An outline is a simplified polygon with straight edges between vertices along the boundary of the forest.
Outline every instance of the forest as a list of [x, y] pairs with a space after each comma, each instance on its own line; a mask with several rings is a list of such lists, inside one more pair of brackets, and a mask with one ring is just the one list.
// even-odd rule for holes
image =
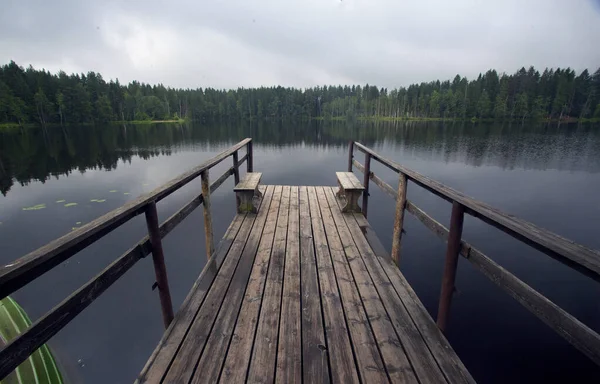
[[592, 75], [587, 69], [578, 74], [570, 68], [545, 69], [541, 73], [533, 67], [520, 69], [511, 75], [490, 70], [471, 79], [457, 75], [451, 80], [426, 82], [393, 89], [381, 88], [374, 85], [319, 86], [308, 88], [271, 87], [226, 89], [201, 88], [193, 89], [178, 89], [133, 81], [125, 85], [116, 80], [105, 81], [100, 73], [68, 74], [62, 71], [56, 74], [30, 66], [25, 69], [13, 61], [0, 67], [0, 124], [7, 125], [37, 124], [43, 126], [123, 121], [180, 120], [209, 121], [251, 119], [446, 119], [530, 120], [575, 120], [600, 119], [600, 67]]

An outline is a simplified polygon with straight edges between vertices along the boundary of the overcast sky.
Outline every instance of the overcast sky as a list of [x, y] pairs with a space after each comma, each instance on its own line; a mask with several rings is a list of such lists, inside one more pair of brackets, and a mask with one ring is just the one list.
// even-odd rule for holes
[[588, 67], [592, 72], [600, 66], [600, 0], [508, 0], [496, 1], [448, 0], [216, 0], [127, 1], [107, 0], [3, 0], [0, 16], [0, 63], [15, 60], [19, 65], [71, 72], [99, 71], [106, 80], [118, 78], [123, 82], [134, 80], [177, 87], [199, 87], [236, 88], [240, 86], [282, 85], [300, 87], [329, 84], [375, 84], [386, 87], [396, 87], [416, 82], [451, 78], [457, 73], [471, 77], [490, 68], [510, 74], [522, 66], [551, 67], [570, 67], [579, 71]]

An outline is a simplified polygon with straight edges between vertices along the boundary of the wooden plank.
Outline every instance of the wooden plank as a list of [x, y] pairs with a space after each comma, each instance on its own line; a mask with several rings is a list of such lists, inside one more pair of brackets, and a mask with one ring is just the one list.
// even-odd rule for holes
[[[231, 281], [215, 322], [206, 342], [205, 350], [196, 366], [191, 382], [196, 383], [204, 382], [213, 383], [218, 382], [221, 370], [239, 313], [242, 303], [242, 299], [249, 284], [249, 280], [263, 231], [273, 194], [273, 187], [268, 187], [263, 201], [264, 209], [257, 215], [249, 237], [244, 248], [240, 261]], [[196, 348], [201, 349], [199, 343]]]
[[108, 266], [99, 274], [81, 287], [34, 323], [23, 333], [8, 343], [0, 352], [0, 378], [4, 378], [10, 373], [89, 305], [134, 265], [138, 261], [146, 255], [149, 249], [143, 249], [145, 242], [143, 241], [128, 251]]
[[263, 298], [266, 280], [273, 244], [282, 192], [282, 186], [275, 186], [272, 201], [267, 216], [256, 258], [240, 312], [223, 367], [220, 379], [222, 383], [241, 383], [245, 382], [260, 310]]
[[[581, 322], [492, 260], [487, 256], [463, 240], [461, 242], [460, 253], [495, 284], [505, 291], [522, 305], [597, 364], [600, 365], [600, 336]], [[448, 240], [449, 230], [411, 203], [409, 212], [413, 213], [424, 225], [430, 229], [444, 241]]]
[[383, 268], [397, 268], [393, 265], [387, 263], [383, 265], [379, 263], [374, 252], [353, 215], [342, 215], [370, 275], [395, 329], [397, 335], [420, 382], [425, 383], [441, 383], [447, 381], [436, 362], [401, 300], [388, 278]]
[[235, 186], [234, 191], [255, 191], [258, 186], [262, 177], [262, 173], [258, 172], [253, 172], [251, 173], [246, 173], [246, 174], [239, 183]]
[[439, 196], [449, 201], [455, 201], [465, 206], [465, 212], [474, 216], [558, 260], [600, 282], [600, 252], [575, 243], [558, 235], [519, 218], [509, 215], [453, 189], [381, 156], [372, 150], [359, 143], [355, 143], [355, 147], [364, 152], [370, 154], [380, 163], [397, 172], [404, 173], [407, 177], [418, 185]]
[[353, 173], [349, 172], [336, 172], [336, 176], [339, 182], [344, 190], [361, 190], [361, 191], [365, 189], [358, 179]]
[[324, 320], [322, 314], [321, 300], [317, 272], [317, 268], [310, 213], [308, 191], [307, 187], [300, 187], [299, 196], [300, 226], [300, 258], [301, 294], [302, 363], [303, 367], [302, 376], [305, 383], [329, 383], [329, 367], [324, 330]]
[[69, 258], [78, 252], [137, 215], [143, 213], [146, 205], [153, 201], [158, 202], [200, 175], [205, 170], [210, 168], [219, 163], [252, 140], [248, 138], [244, 140], [198, 166], [186, 172], [151, 192], [136, 199], [86, 224], [77, 231], [73, 231], [18, 259], [0, 269], [0, 298], [5, 297]]
[[290, 200], [284, 274], [283, 289], [282, 295], [279, 337], [275, 378], [277, 383], [302, 383], [302, 355], [301, 332], [300, 278], [299, 207], [299, 194], [298, 187], [292, 186], [290, 192]]
[[[377, 259], [381, 264], [389, 280], [399, 296], [416, 327], [433, 355], [448, 382], [453, 383], [476, 383], [462, 362], [458, 357], [442, 333], [438, 328], [412, 288], [400, 271], [395, 265], [380, 241], [376, 236], [370, 236], [369, 243], [374, 251], [376, 248], [380, 253], [376, 253]], [[363, 215], [357, 213], [353, 215], [360, 227], [370, 227]]]
[[212, 284], [186, 336], [178, 350], [164, 379], [167, 382], [180, 382], [189, 381], [192, 375], [195, 366], [201, 354], [207, 338], [224, 298], [237, 266], [256, 217], [249, 214], [244, 221], [222, 265], [214, 279]]
[[138, 377], [138, 382], [143, 383], [147, 382], [151, 383], [160, 382], [162, 378], [174, 357], [177, 350], [193, 321], [204, 299], [206, 294], [223, 262], [241, 227], [246, 215], [236, 215], [227, 230], [216, 251], [214, 256], [203, 269], [186, 298], [177, 312], [173, 321], [166, 331]]
[[335, 275], [339, 289], [343, 307], [352, 341], [358, 369], [362, 382], [371, 383], [379, 383], [388, 382], [388, 376], [374, 336], [372, 331], [354, 280], [348, 266], [346, 256], [326, 197], [322, 187], [317, 187], [316, 191], [331, 256]]
[[359, 297], [352, 297], [353, 301], [362, 302], [369, 324], [374, 336], [386, 370], [392, 382], [418, 383], [417, 379], [397, 334], [368, 271], [346, 222], [338, 207], [333, 191], [329, 188], [324, 188], [323, 192], [330, 208], [330, 213], [333, 218], [346, 257], [347, 263], [339, 263], [340, 269], [336, 268], [337, 281], [353, 280], [358, 290]]
[[326, 350], [329, 358], [331, 377], [331, 382], [335, 383], [354, 384], [359, 382], [358, 374], [352, 346], [349, 335], [347, 322], [341, 301], [339, 290], [336, 281], [328, 244], [315, 187], [307, 187], [310, 213], [314, 239], [314, 244], [319, 285], [321, 295], [326, 339]]
[[363, 175], [363, 181], [364, 189], [362, 207], [362, 212], [365, 217], [368, 217], [368, 198], [370, 194], [369, 191], [369, 183], [371, 171], [370, 170], [371, 159], [371, 155], [365, 152], [365, 161], [364, 168], [365, 166], [365, 171]]
[[252, 383], [270, 383], [274, 381], [279, 328], [283, 279], [283, 272], [285, 261], [286, 243], [290, 197], [290, 186], [284, 186], [282, 193], [282, 199], [278, 216], [277, 225], [271, 258], [256, 335], [247, 380]]

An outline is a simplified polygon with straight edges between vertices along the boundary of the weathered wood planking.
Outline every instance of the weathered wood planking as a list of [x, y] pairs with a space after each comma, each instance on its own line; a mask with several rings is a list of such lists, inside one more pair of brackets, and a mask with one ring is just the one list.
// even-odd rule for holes
[[251, 143], [251, 139], [247, 138], [223, 152], [147, 194], [140, 197], [116, 209], [85, 225], [78, 230], [71, 232], [20, 258], [0, 269], [0, 297], [5, 297], [38, 277], [112, 231], [134, 217], [144, 212], [146, 205], [151, 202], [158, 202], [200, 175], [204, 171], [213, 167], [246, 145]]
[[255, 191], [259, 184], [263, 173], [257, 172], [253, 172], [251, 173], [247, 173], [238, 184], [234, 187], [234, 191]]
[[230, 344], [221, 375], [220, 381], [224, 383], [241, 383], [245, 382], [258, 321], [259, 313], [262, 304], [266, 278], [271, 256], [282, 192], [282, 186], [276, 186], [263, 231], [255, 262], [244, 298], [242, 306]]
[[[221, 370], [239, 313], [245, 291], [249, 283], [249, 278], [252, 270], [269, 209], [272, 201], [274, 187], [268, 187], [263, 202], [264, 209], [257, 215], [249, 237], [242, 253], [241, 258], [231, 281], [212, 330], [206, 342], [205, 351], [202, 355], [194, 370], [202, 374], [193, 376], [191, 383], [214, 383], [218, 381]], [[200, 349], [200, 343], [196, 347]]]
[[[415, 325], [449, 383], [476, 383], [471, 375], [455, 353], [446, 339], [434, 322], [410, 285], [406, 280], [389, 255], [381, 243], [377, 236], [373, 235], [367, 238], [372, 249], [379, 251], [376, 254], [377, 260], [382, 266], [390, 282], [400, 297], [406, 309]], [[354, 213], [353, 215], [362, 230], [370, 226], [366, 219], [363, 215]]]
[[315, 187], [307, 187], [310, 213], [314, 239], [314, 244], [317, 266], [317, 272], [322, 302], [324, 321], [327, 345], [325, 347], [329, 357], [331, 380], [334, 383], [354, 384], [359, 382], [355, 359], [349, 334], [347, 320], [345, 316], [334, 272], [328, 244]]
[[384, 268], [396, 268], [388, 263], [382, 265], [377, 259], [376, 253], [363, 233], [363, 228], [359, 225], [354, 216], [345, 214], [343, 217], [352, 237], [367, 268], [389, 317], [393, 324], [400, 341], [409, 359], [420, 382], [425, 383], [441, 383], [445, 381], [445, 377], [436, 362], [403, 303], [404, 300], [411, 300], [404, 295], [399, 295], [389, 281]]
[[175, 316], [174, 320], [164, 334], [161, 340], [146, 364], [138, 378], [138, 382], [142, 383], [147, 382], [152, 383], [159, 382], [174, 358], [175, 354], [188, 331], [202, 303], [207, 292], [231, 247], [247, 215], [236, 215], [228, 228], [215, 253], [215, 255], [206, 265]]
[[385, 367], [374, 336], [372, 331], [353, 277], [348, 267], [345, 253], [324, 192], [323, 187], [317, 187], [316, 191], [332, 261], [346, 319], [354, 348], [359, 373], [362, 381], [369, 383], [383, 383], [389, 381]]
[[290, 186], [284, 186], [282, 194], [282, 199], [278, 217], [272, 254], [266, 284], [253, 350], [253, 354], [248, 374], [248, 381], [254, 383], [270, 383], [274, 381], [277, 348], [278, 344], [281, 298], [283, 282], [283, 272], [285, 261], [287, 229], [288, 223], [290, 199]]
[[336, 172], [336, 176], [339, 183], [344, 190], [359, 190], [361, 191], [365, 189], [364, 187], [352, 172]]
[[233, 243], [227, 256], [213, 282], [195, 318], [174, 359], [164, 380], [167, 382], [178, 382], [189, 381], [193, 373], [197, 362], [201, 354], [213, 323], [216, 318], [228, 288], [241, 257], [241, 255], [254, 223], [256, 215], [250, 215], [245, 216], [250, 220], [245, 220]]
[[329, 383], [329, 366], [324, 327], [318, 277], [317, 272], [317, 267], [309, 204], [308, 187], [302, 186], [299, 192], [300, 232], [301, 299], [302, 307], [301, 312], [303, 380], [308, 383]]
[[354, 242], [353, 238], [338, 206], [334, 195], [331, 189], [324, 187], [325, 200], [328, 204], [346, 256], [347, 262], [340, 272], [336, 271], [338, 279], [354, 279], [354, 283], [358, 289], [359, 296], [366, 313], [369, 325], [375, 337], [387, 374], [392, 382], [414, 383], [418, 382], [413, 370], [379, 295], [366, 268], [359, 251]]
[[302, 360], [301, 327], [300, 280], [300, 250], [299, 235], [300, 231], [299, 224], [299, 191], [297, 186], [292, 186], [290, 190], [290, 201], [287, 234], [286, 252], [284, 270], [284, 277], [282, 298], [276, 372], [275, 378], [277, 383], [302, 383]]
[[465, 207], [465, 212], [505, 232], [527, 244], [568, 265], [573, 268], [578, 270], [595, 279], [600, 281], [600, 252], [585, 247], [526, 221], [507, 214], [479, 201], [467, 196], [462, 193], [401, 165], [378, 154], [369, 148], [355, 141], [354, 147], [371, 156], [391, 170], [405, 174], [411, 181], [444, 199], [451, 202], [456, 201]]

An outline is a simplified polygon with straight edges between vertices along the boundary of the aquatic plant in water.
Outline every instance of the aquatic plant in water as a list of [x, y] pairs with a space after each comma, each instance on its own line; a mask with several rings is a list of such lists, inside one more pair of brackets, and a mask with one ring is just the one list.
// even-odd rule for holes
[[22, 208], [22, 210], [26, 211], [33, 210], [37, 210], [46, 208], [46, 204], [38, 204], [36, 205]]
[[78, 204], [78, 203], [68, 203], [63, 206], [68, 207], [79, 205]]

